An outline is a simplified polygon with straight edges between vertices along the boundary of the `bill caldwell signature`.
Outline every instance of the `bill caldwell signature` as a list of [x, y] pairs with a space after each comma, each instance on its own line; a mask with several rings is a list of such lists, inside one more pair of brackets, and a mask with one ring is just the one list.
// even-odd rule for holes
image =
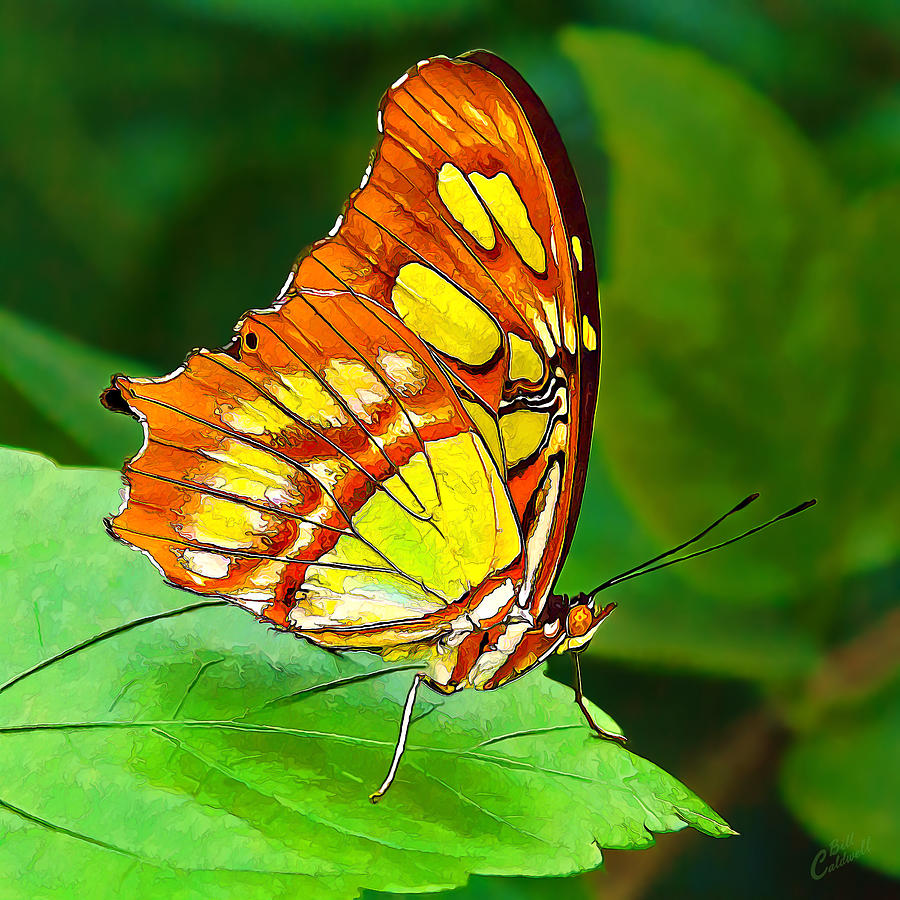
[[868, 836], [857, 842], [852, 832], [842, 840], [832, 840], [827, 847], [819, 850], [814, 857], [810, 866], [810, 874], [812, 879], [819, 880], [834, 871], [869, 853], [871, 840]]

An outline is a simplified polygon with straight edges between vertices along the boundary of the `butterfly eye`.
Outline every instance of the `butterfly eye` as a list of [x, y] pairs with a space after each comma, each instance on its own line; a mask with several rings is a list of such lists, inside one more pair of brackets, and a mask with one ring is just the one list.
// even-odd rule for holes
[[258, 346], [258, 337], [254, 332], [250, 331], [243, 337], [244, 345], [249, 351], [255, 351]]
[[571, 608], [568, 613], [567, 620], [567, 631], [570, 636], [577, 637], [585, 635], [592, 627], [594, 623], [594, 616], [589, 606], [585, 605], [578, 605]]

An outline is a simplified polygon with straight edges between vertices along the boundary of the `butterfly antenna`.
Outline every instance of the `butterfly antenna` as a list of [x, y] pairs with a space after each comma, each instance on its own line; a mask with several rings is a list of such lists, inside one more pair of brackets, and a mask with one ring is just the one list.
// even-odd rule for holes
[[698, 541], [736, 512], [745, 508], [759, 497], [759, 493], [753, 493], [747, 497], [692, 538], [657, 556], [604, 582], [590, 593], [591, 598], [602, 590], [631, 579], [705, 554], [728, 546], [754, 534], [782, 520], [793, 516], [815, 505], [816, 499], [808, 500], [781, 514], [734, 537], [715, 545], [663, 562], [659, 562], [677, 553]]

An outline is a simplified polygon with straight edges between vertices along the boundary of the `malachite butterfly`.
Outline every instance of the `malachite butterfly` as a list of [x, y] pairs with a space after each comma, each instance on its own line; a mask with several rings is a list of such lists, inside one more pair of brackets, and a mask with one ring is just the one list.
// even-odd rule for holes
[[[419, 683], [447, 695], [464, 688], [495, 689], [526, 673], [553, 653], [583, 648], [614, 606], [597, 603], [598, 590], [647, 569], [648, 563], [573, 599], [551, 593], [575, 529], [587, 468], [600, 363], [600, 322], [595, 264], [584, 201], [560, 136], [538, 96], [511, 66], [486, 51], [423, 60], [395, 82], [383, 97], [377, 117], [379, 135], [370, 163], [330, 234], [301, 254], [271, 308], [247, 312], [226, 348], [196, 351], [171, 375], [153, 380], [116, 375], [102, 399], [107, 408], [136, 416], [144, 424], [144, 446], [125, 466], [126, 501], [107, 526], [114, 537], [148, 555], [172, 584], [201, 595], [225, 598], [266, 622], [325, 648], [421, 662], [404, 709], [400, 738], [387, 778], [373, 799], [387, 790], [401, 757]], [[618, 740], [595, 725], [583, 703], [576, 655], [576, 699], [597, 733]]]

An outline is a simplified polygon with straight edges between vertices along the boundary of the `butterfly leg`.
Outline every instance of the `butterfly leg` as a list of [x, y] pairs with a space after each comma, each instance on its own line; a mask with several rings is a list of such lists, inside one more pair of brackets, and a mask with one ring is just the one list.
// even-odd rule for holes
[[405, 702], [401, 723], [400, 731], [391, 764], [385, 780], [377, 791], [370, 795], [370, 800], [373, 804], [378, 802], [392, 784], [402, 756], [404, 751], [418, 688], [424, 676], [418, 672], [414, 678]]
[[576, 703], [584, 715], [590, 728], [601, 738], [619, 743], [624, 745], [627, 739], [622, 735], [610, 732], [598, 726], [584, 703], [580, 662], [580, 651], [571, 651], [573, 662], [575, 682], [574, 686], [575, 698]]

